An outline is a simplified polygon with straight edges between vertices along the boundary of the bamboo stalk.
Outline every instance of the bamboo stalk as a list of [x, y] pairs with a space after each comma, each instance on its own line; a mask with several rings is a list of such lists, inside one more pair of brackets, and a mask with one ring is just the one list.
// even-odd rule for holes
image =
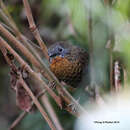
[[[34, 63], [31, 63], [35, 66], [38, 68], [42, 75], [46, 77], [45, 74], [45, 70], [47, 75], [48, 74], [49, 74], [48, 79], [51, 81], [55, 81], [55, 82], [57, 86], [58, 91], [60, 91], [61, 95], [65, 101], [66, 103], [71, 104], [69, 103], [74, 103], [80, 111], [85, 111], [75, 99], [66, 91], [57, 79], [52, 73], [45, 65], [43, 61], [42, 64], [40, 61], [41, 67], [40, 69], [38, 66], [35, 65], [37, 64], [34, 65]], [[22, 35], [22, 34], [17, 36], [20, 37], [20, 41], [21, 39], [24, 44], [24, 41], [27, 41], [23, 39], [26, 39], [25, 36]], [[14, 23], [14, 21], [12, 21], [12, 18], [10, 19], [11, 15], [9, 18], [12, 23], [13, 25]], [[37, 59], [39, 63], [39, 59], [37, 57]], [[25, 51], [23, 48], [21, 50]], [[17, 28], [16, 31], [19, 29], [16, 27]], [[6, 35], [6, 34], [4, 35], [8, 38]], [[8, 15], [10, 14], [8, 13], [7, 13]], [[8, 23], [8, 21], [5, 22]], [[12, 26], [11, 26], [12, 28], [14, 27]], [[4, 9], [5, 11], [5, 6]], [[23, 51], [22, 53], [24, 54]], [[54, 96], [53, 98], [55, 99]], [[14, 30], [15, 32], [15, 29]], [[19, 47], [19, 44], [18, 45]], [[30, 61], [30, 58], [29, 59]]]
[[50, 119], [49, 118], [47, 114], [44, 110], [39, 102], [32, 92], [22, 78], [22, 75], [19, 80], [21, 84], [28, 93], [32, 99], [34, 103], [37, 107], [46, 121], [52, 130], [56, 130], [55, 126], [54, 125]]
[[44, 106], [49, 114], [52, 120], [55, 125], [57, 130], [63, 130], [63, 129], [58, 119], [58, 117], [57, 117], [55, 112], [53, 108], [48, 99], [47, 95], [46, 94], [41, 97], [41, 101], [43, 102]]
[[[21, 42], [20, 42], [8, 31], [0, 24], [0, 32], [4, 35], [5, 35], [7, 39], [13, 43], [17, 48], [18, 49], [22, 52], [33, 65], [37, 67], [43, 76], [44, 76], [46, 70], [47, 75], [49, 75], [49, 77], [48, 77], [50, 81], [55, 81], [55, 82], [57, 85], [57, 87], [61, 92], [63, 98], [68, 104], [72, 103], [76, 104], [75, 105], [79, 110], [80, 111], [85, 111], [83, 107], [81, 107], [79, 103], [70, 95], [60, 83], [56, 77], [54, 75], [46, 66], [44, 63], [44, 61], [42, 65], [35, 59], [35, 57], [27, 50], [28, 49], [24, 47]], [[58, 104], [61, 108], [62, 107], [61, 105], [61, 101], [56, 95], [50, 88], [45, 86], [48, 92]], [[45, 72], [44, 70], [45, 68]]]
[[22, 66], [26, 67], [27, 71], [29, 72], [32, 77], [34, 77], [34, 79], [38, 80], [41, 85], [45, 88], [54, 99], [59, 106], [61, 107], [60, 99], [59, 98], [47, 85], [42, 79], [41, 81], [41, 77], [31, 69], [29, 65], [23, 60], [22, 59], [8, 44], [7, 42], [2, 39], [2, 37], [0, 37], [0, 44], [1, 44], [10, 51], [19, 62], [21, 65]]
[[28, 113], [24, 111], [25, 112], [22, 112], [18, 118], [13, 122], [9, 129], [9, 130], [13, 130], [20, 122], [26, 115]]
[[41, 37], [40, 36], [39, 32], [35, 24], [32, 14], [30, 6], [28, 2], [28, 0], [23, 0], [24, 5], [27, 15], [27, 17], [29, 24], [30, 27], [29, 27], [37, 41], [38, 41], [39, 45], [41, 48], [47, 60], [48, 59], [49, 60], [47, 47], [46, 46]]
[[[19, 85], [23, 86], [26, 91], [27, 91], [29, 95], [32, 99], [35, 104], [41, 113], [42, 115], [45, 119], [52, 130], [56, 130], [55, 127], [52, 122], [49, 118], [47, 114], [44, 110], [39, 102], [30, 89], [27, 85], [22, 78], [22, 76], [20, 72], [19, 75], [19, 79], [17, 81], [17, 87]], [[17, 68], [16, 67], [7, 56], [7, 52], [4, 46], [3, 47], [1, 43], [0, 46], [0, 48], [7, 62], [10, 66], [11, 67], [15, 68], [17, 72]], [[14, 125], [15, 125], [22, 119], [25, 114], [24, 112], [14, 123], [12, 127], [14, 127]], [[0, 38], [0, 43], [2, 40], [2, 38]]]

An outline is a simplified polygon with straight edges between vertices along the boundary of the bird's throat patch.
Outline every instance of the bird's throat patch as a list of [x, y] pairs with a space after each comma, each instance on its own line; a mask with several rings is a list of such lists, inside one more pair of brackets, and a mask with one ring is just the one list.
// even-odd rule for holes
[[79, 81], [76, 79], [80, 79], [81, 75], [81, 69], [82, 71], [81, 66], [81, 64], [77, 61], [73, 61], [73, 62], [64, 57], [64, 58], [57, 56], [57, 57], [53, 59], [50, 65], [50, 68], [51, 70], [59, 80], [65, 81], [65, 82], [70, 84], [71, 86], [75, 81]]

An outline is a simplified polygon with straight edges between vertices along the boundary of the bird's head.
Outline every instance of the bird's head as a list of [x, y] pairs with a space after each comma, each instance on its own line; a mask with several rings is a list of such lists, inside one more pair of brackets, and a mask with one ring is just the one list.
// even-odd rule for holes
[[68, 54], [69, 54], [69, 47], [68, 43], [62, 42], [58, 42], [49, 47], [48, 52], [49, 57], [49, 61], [52, 62], [52, 59], [58, 56], [63, 58], [64, 57]]

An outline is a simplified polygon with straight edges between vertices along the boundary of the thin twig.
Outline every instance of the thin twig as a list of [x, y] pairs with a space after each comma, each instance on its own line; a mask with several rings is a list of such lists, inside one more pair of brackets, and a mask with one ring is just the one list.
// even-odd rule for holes
[[113, 75], [114, 79], [114, 84], [116, 92], [120, 92], [122, 90], [122, 86], [121, 73], [122, 68], [123, 69], [119, 61], [117, 60], [115, 61], [114, 62], [114, 66], [113, 64], [114, 68], [113, 66], [114, 71], [113, 69], [114, 75], [113, 73], [114, 77]]
[[[13, 27], [12, 24], [9, 19], [5, 14], [1, 8], [0, 10], [0, 14], [1, 18], [5, 21], [8, 26], [12, 26]], [[14, 29], [15, 28], [13, 28], [13, 29]]]
[[7, 25], [2, 22], [0, 22], [1, 26], [2, 25], [7, 29], [13, 33], [14, 33], [13, 29], [11, 28]]
[[20, 122], [26, 115], [28, 113], [25, 111], [21, 113], [19, 117], [18, 115], [18, 117], [12, 124], [9, 129], [9, 130], [13, 130]]
[[56, 129], [54, 125], [50, 119], [49, 118], [47, 114], [44, 110], [39, 102], [32, 92], [22, 78], [22, 75], [19, 80], [21, 84], [28, 93], [37, 107], [41, 113], [44, 118], [45, 119], [52, 130], [56, 130]]
[[12, 64], [10, 60], [7, 55], [7, 51], [4, 46], [3, 47], [0, 43], [0, 49], [6, 60], [10, 67], [11, 65], [12, 67]]
[[0, 10], [0, 14], [4, 21], [6, 21], [6, 24], [12, 27], [13, 29], [13, 31], [14, 29], [16, 33], [17, 31], [17, 35], [19, 35], [19, 31], [17, 29], [16, 25], [8, 11], [8, 10], [3, 2], [3, 0], [0, 0], [0, 6], [2, 10]]
[[110, 17], [112, 12], [111, 11], [111, 0], [108, 0], [104, 1], [107, 11], [107, 17], [108, 31], [108, 38], [109, 38], [107, 43], [108, 45], [107, 46], [109, 47], [107, 47], [109, 51], [109, 61], [110, 75], [109, 80], [110, 78], [110, 88], [111, 92], [116, 91], [115, 86], [113, 84], [114, 80], [112, 79], [114, 78], [113, 75], [113, 55], [112, 51], [113, 53], [114, 39], [114, 34], [112, 30], [113, 29], [109, 27], [109, 26], [111, 22]]
[[[12, 124], [10, 127], [10, 130], [14, 129], [20, 122], [26, 115], [27, 114], [29, 113], [25, 111], [21, 113]], [[38, 95], [35, 96], [38, 98], [42, 96], [44, 93], [45, 95], [46, 90], [41, 91]], [[34, 104], [32, 100], [32, 106], [31, 107], [34, 105]], [[31, 110], [31, 108], [29, 109]]]

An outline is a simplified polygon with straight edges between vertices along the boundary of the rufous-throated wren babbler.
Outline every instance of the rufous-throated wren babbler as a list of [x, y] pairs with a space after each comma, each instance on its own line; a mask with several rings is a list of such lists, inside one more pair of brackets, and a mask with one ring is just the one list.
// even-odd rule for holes
[[[49, 64], [50, 69], [59, 80], [60, 81], [62, 81], [74, 88], [80, 87], [83, 86], [87, 86], [89, 82], [89, 52], [84, 49], [78, 46], [70, 44], [69, 42], [61, 41], [60, 41], [53, 44], [48, 48]], [[42, 50], [37, 46], [33, 44], [32, 44], [33, 46], [40, 55], [43, 56]]]
[[49, 47], [48, 52], [50, 65], [50, 69], [59, 80], [60, 81], [62, 81], [69, 85], [70, 85], [75, 88], [79, 86], [81, 82], [84, 82], [84, 85], [87, 85], [88, 81], [87, 82], [89, 76], [88, 72], [89, 56], [88, 52], [86, 50], [75, 45], [73, 45], [67, 42], [61, 41], [55, 43]]

